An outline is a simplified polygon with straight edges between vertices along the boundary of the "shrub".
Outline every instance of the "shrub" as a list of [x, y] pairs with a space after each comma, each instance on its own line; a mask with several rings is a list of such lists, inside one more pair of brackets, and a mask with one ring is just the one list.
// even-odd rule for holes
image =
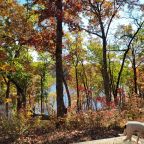
[[12, 114], [9, 118], [5, 117], [4, 116], [0, 117], [0, 127], [1, 135], [2, 135], [4, 139], [15, 139], [22, 135], [27, 134], [31, 128], [32, 129], [36, 125], [38, 125], [38, 123], [41, 123], [35, 120], [32, 120], [30, 115], [28, 112], [27, 115], [24, 111], [20, 111], [19, 114], [15, 113]]

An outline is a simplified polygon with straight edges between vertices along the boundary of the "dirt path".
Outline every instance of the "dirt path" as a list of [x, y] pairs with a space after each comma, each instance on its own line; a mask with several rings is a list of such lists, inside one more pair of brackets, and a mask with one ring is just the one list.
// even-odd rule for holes
[[[125, 137], [126, 136], [122, 136], [120, 137], [110, 138], [106, 139], [98, 140], [83, 142], [77, 143], [74, 144], [135, 144], [136, 138], [136, 136], [133, 137], [132, 142], [126, 141], [127, 142], [123, 142], [123, 140]], [[143, 140], [141, 139], [140, 138], [140, 143], [138, 144], [144, 144], [144, 138]]]

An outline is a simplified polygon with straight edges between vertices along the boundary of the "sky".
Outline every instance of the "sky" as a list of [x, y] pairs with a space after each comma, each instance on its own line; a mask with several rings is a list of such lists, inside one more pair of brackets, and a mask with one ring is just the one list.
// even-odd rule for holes
[[18, 0], [18, 2], [22, 3], [22, 4], [26, 2], [26, 0]]

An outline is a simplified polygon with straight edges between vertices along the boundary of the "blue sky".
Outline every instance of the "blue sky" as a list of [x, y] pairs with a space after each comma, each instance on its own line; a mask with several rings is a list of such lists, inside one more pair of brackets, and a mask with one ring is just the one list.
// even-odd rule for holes
[[23, 4], [24, 2], [25, 4], [26, 0], [18, 0], [19, 2]]

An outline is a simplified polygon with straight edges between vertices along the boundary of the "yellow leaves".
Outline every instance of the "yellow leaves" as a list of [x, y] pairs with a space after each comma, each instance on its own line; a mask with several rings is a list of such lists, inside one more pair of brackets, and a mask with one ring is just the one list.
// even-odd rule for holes
[[31, 110], [30, 112], [29, 110], [27, 113], [27, 116], [31, 116], [32, 114]]
[[107, 11], [111, 11], [112, 9], [113, 3], [108, 1], [105, 1], [103, 5], [104, 9]]
[[10, 70], [10, 65], [8, 64], [4, 64], [0, 69], [4, 71]]
[[15, 71], [15, 67], [13, 67], [8, 64], [5, 64], [1, 66], [0, 69], [0, 70], [5, 71]]
[[12, 99], [10, 98], [6, 98], [5, 101], [5, 103], [11, 103], [12, 101]]
[[113, 7], [113, 3], [109, 1], [105, 1], [103, 5], [104, 12], [103, 15], [104, 17], [108, 16], [108, 17], [112, 15], [114, 11], [112, 7]]
[[34, 14], [30, 16], [29, 21], [33, 22], [38, 21], [38, 16], [39, 18], [38, 14]]
[[37, 126], [41, 124], [41, 120], [40, 117], [37, 117], [35, 120], [34, 126], [35, 125]]
[[[13, 42], [16, 36], [20, 41], [21, 39], [28, 40], [31, 35], [31, 33], [33, 29], [33, 20], [35, 23], [37, 17], [31, 16], [29, 20], [28, 21], [26, 12], [25, 8], [22, 5], [18, 4], [18, 2], [14, 0], [2, 0], [3, 2], [1, 3], [0, 4], [0, 15], [2, 20], [5, 21], [5, 25], [3, 25], [2, 31], [4, 31], [6, 36], [7, 36], [6, 38], [2, 38], [4, 42], [6, 42], [8, 44]], [[0, 2], [2, 1], [0, 0]], [[22, 42], [23, 44], [23, 41]]]
[[14, 1], [12, 0], [7, 0], [8, 3], [12, 3]]

